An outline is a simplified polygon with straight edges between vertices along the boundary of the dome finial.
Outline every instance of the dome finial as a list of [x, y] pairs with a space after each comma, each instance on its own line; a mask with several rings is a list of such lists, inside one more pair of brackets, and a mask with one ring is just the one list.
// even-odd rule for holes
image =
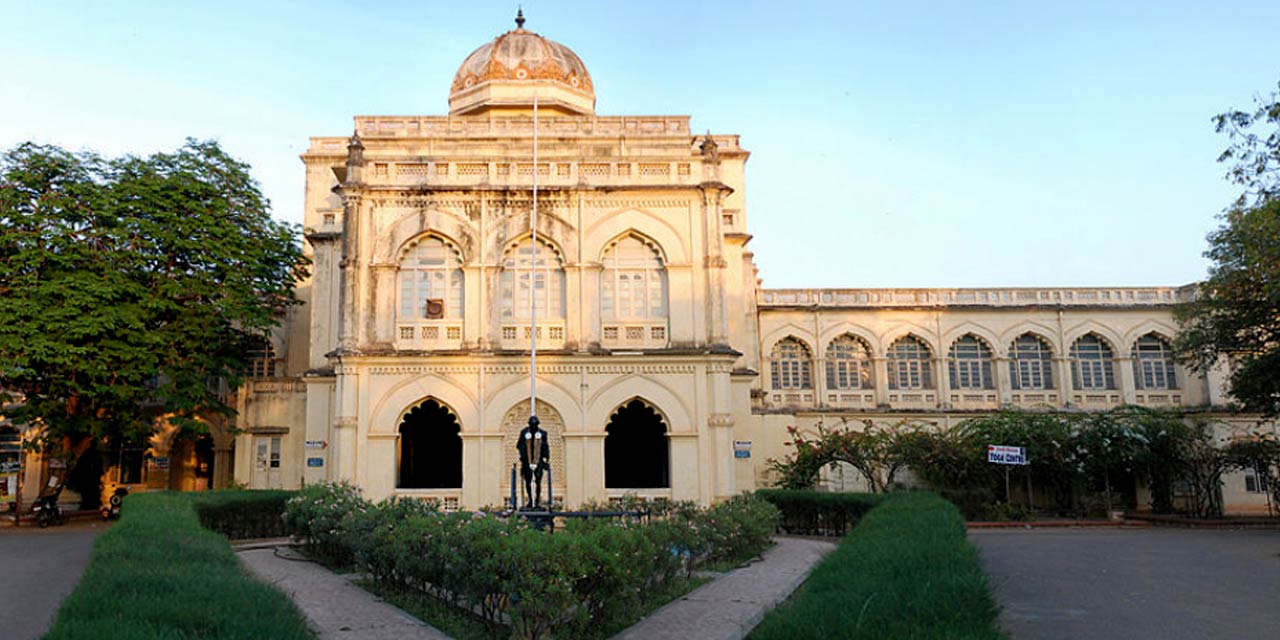
[[525, 22], [525, 19], [522, 12], [522, 7], [518, 6], [518, 10], [517, 15], [515, 21], [517, 25], [517, 29], [522, 29]]

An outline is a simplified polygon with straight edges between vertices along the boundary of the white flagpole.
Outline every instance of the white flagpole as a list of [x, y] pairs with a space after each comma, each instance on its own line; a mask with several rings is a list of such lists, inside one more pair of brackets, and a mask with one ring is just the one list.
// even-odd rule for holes
[[531, 355], [530, 390], [531, 395], [530, 404], [530, 416], [536, 416], [536, 376], [537, 346], [536, 303], [539, 293], [536, 285], [539, 274], [537, 222], [538, 202], [537, 198], [538, 192], [537, 182], [538, 176], [538, 105], [536, 92], [533, 98], [533, 145], [532, 212], [531, 219], [532, 241], [532, 269], [530, 285], [531, 289], [530, 296], [531, 314], [530, 325]]

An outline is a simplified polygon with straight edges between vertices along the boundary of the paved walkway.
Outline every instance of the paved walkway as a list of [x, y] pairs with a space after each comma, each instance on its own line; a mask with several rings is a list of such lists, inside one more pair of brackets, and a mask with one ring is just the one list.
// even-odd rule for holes
[[15, 640], [35, 640], [47, 631], [62, 601], [75, 587], [88, 564], [95, 539], [110, 526], [100, 521], [76, 522], [44, 529], [25, 524], [16, 528], [11, 526], [0, 528], [0, 564], [4, 569], [0, 587], [0, 637]]
[[276, 548], [243, 550], [237, 553], [243, 564], [264, 581], [275, 586], [293, 599], [321, 640], [448, 640], [449, 636], [352, 584], [349, 580], [295, 554], [287, 547], [279, 547], [279, 554]]
[[635, 625], [615, 636], [613, 640], [651, 640], [696, 638], [700, 640], [738, 640], [746, 636], [760, 621], [767, 612], [785, 599], [801, 584], [815, 565], [836, 546], [833, 542], [798, 538], [776, 538], [777, 545], [765, 553], [763, 560], [733, 571], [662, 607]]
[[1259, 530], [1202, 530], [1146, 528], [1142, 529], [1044, 530], [1000, 530], [970, 531], [969, 539], [977, 546], [1002, 608], [1000, 625], [1016, 640], [1180, 638], [1280, 638], [1280, 608], [1275, 597], [1280, 593], [1280, 532]]
[[[658, 610], [614, 638], [624, 640], [652, 640], [697, 638], [701, 640], [740, 640], [758, 623], [765, 613], [786, 598], [802, 582], [816, 563], [836, 546], [831, 542], [798, 538], [776, 538], [777, 545], [764, 554], [764, 559], [726, 574]], [[449, 636], [351, 584], [349, 580], [300, 557], [283, 545], [285, 541], [243, 545], [237, 553], [243, 564], [263, 580], [278, 587], [295, 601], [322, 640], [444, 640]]]

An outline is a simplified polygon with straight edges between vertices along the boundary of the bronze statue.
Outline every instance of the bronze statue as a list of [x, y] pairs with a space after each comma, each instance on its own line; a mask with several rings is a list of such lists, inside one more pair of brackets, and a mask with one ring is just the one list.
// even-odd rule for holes
[[524, 482], [525, 494], [525, 508], [539, 508], [541, 499], [541, 482], [543, 474], [549, 467], [550, 450], [547, 432], [539, 427], [540, 420], [535, 416], [531, 416], [527, 426], [520, 432], [516, 446], [519, 455], [521, 475]]

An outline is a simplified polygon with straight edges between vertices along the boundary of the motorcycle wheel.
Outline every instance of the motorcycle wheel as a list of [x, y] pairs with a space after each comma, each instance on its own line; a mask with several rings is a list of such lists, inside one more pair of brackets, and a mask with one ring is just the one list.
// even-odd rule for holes
[[41, 528], [47, 528], [51, 523], [51, 518], [50, 514], [46, 511], [42, 511], [36, 514], [36, 519], [37, 525]]

